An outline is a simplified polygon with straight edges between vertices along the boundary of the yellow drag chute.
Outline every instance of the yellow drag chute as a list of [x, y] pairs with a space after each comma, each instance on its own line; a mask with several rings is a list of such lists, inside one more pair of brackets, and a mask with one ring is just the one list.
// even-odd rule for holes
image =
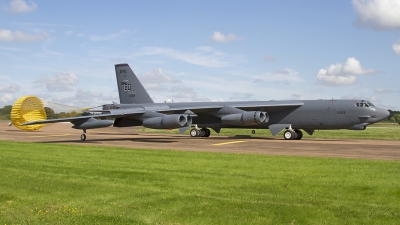
[[10, 116], [12, 124], [18, 128], [24, 130], [38, 130], [45, 125], [43, 124], [37, 124], [33, 125], [21, 126], [21, 124], [28, 122], [40, 120], [46, 120], [47, 117], [44, 108], [42, 101], [38, 98], [34, 96], [25, 96], [18, 99], [14, 104], [12, 108]]

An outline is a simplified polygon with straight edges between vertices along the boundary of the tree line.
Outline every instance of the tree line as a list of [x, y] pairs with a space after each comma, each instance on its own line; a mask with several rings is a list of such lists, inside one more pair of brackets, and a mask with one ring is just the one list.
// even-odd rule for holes
[[[80, 112], [73, 111], [71, 112], [67, 112], [55, 113], [54, 110], [48, 107], [44, 107], [47, 117], [47, 119], [53, 119], [62, 118], [73, 117], [78, 116], [83, 114]], [[390, 114], [390, 116], [386, 119], [380, 122], [395, 123], [399, 123], [400, 125], [400, 111], [395, 111], [389, 110]], [[12, 107], [11, 105], [7, 105], [2, 108], [0, 108], [0, 120], [10, 120], [10, 115]]]

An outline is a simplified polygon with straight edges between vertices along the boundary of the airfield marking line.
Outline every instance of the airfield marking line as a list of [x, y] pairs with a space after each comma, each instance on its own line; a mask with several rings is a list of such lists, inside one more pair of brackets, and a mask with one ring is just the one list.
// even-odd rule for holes
[[66, 136], [73, 135], [71, 134], [60, 134], [56, 135], [52, 135], [40, 136], [30, 136], [30, 138], [36, 138], [49, 137], [50, 136], [51, 137]]
[[211, 145], [215, 146], [219, 146], [223, 145], [232, 144], [246, 142], [248, 141], [242, 140], [239, 141], [225, 142], [214, 144]]

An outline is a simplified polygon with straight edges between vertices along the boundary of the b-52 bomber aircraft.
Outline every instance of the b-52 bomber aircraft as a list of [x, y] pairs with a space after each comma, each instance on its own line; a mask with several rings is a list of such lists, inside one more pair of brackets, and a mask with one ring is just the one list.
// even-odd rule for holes
[[300, 140], [303, 136], [301, 129], [312, 135], [314, 130], [325, 129], [339, 129], [364, 130], [370, 124], [383, 120], [389, 116], [389, 111], [375, 106], [370, 102], [363, 100], [318, 100], [284, 101], [245, 101], [211, 102], [154, 103], [149, 95], [128, 64], [116, 64], [115, 69], [119, 92], [120, 104], [115, 103], [103, 105], [101, 114], [84, 115], [75, 117], [27, 122], [21, 125], [29, 125], [62, 122], [68, 121], [73, 124], [72, 128], [84, 130], [80, 138], [83, 142], [86, 138], [86, 130], [110, 126], [119, 127], [142, 126], [155, 129], [167, 129], [178, 128], [181, 133], [192, 127], [190, 133], [191, 137], [210, 137], [210, 128], [219, 133], [222, 128], [236, 128], [269, 129], [273, 136], [285, 129], [284, 140]]

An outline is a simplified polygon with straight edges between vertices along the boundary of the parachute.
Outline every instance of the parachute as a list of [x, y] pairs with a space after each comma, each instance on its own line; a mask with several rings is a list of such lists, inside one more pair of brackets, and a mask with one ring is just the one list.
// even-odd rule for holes
[[12, 124], [16, 127], [22, 130], [38, 130], [45, 125], [43, 124], [37, 124], [33, 125], [21, 126], [22, 123], [40, 120], [46, 120], [47, 118], [42, 101], [38, 98], [34, 96], [25, 96], [18, 99], [14, 104], [12, 108], [10, 116]]

